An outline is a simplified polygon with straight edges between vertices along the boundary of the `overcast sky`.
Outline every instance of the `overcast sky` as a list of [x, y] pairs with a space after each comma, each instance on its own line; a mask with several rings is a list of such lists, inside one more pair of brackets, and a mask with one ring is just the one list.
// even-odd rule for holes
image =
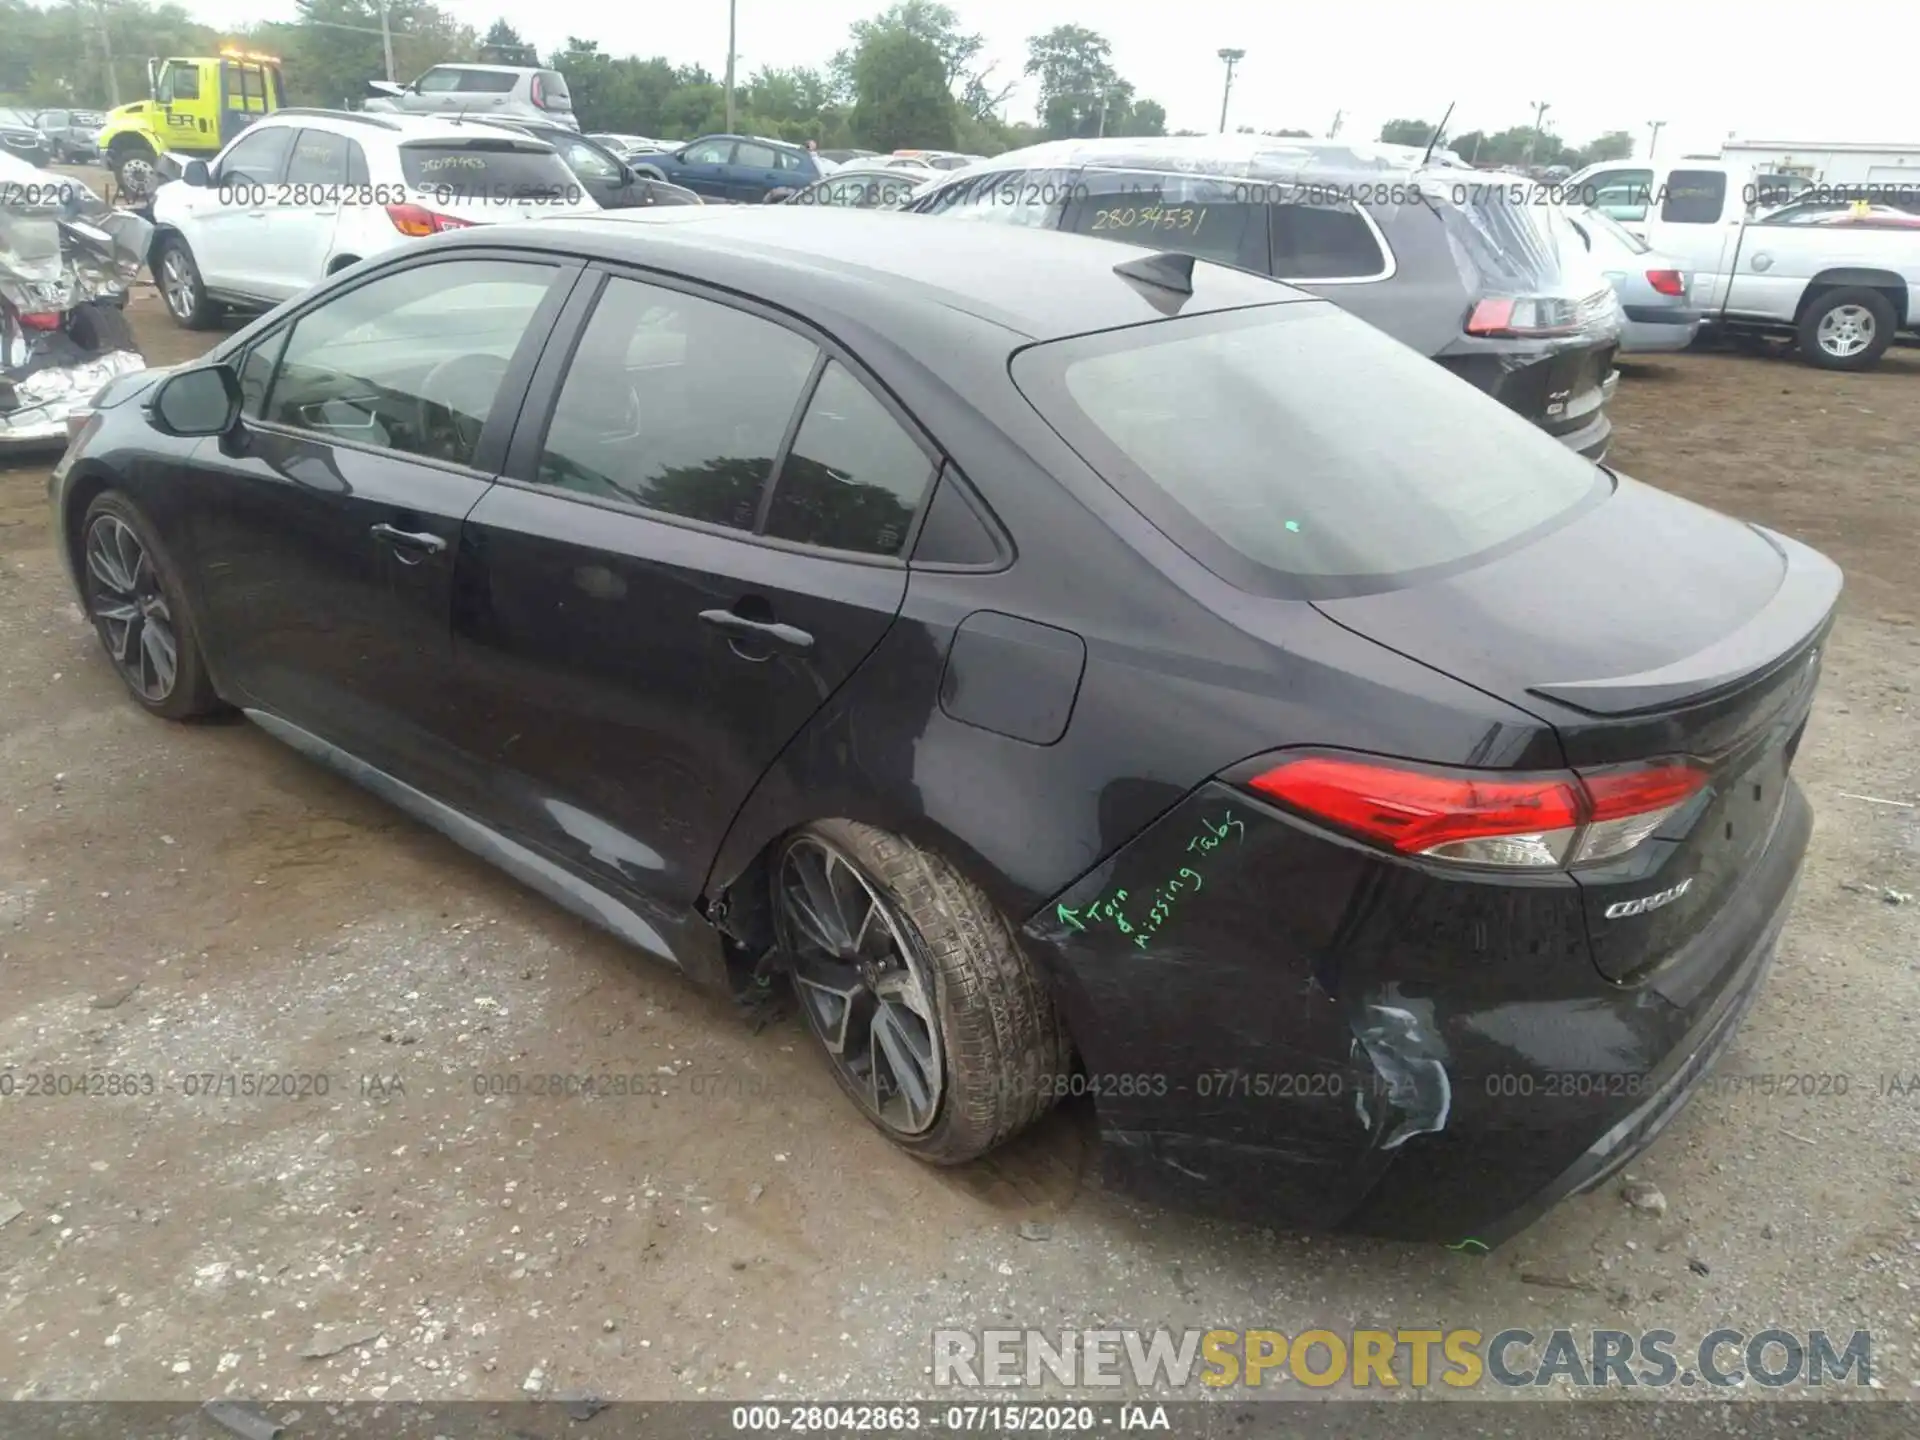
[[[1437, 118], [1456, 101], [1452, 133], [1528, 123], [1533, 101], [1548, 101], [1547, 128], [1578, 145], [1607, 129], [1629, 129], [1644, 155], [1649, 121], [1662, 120], [1660, 154], [1713, 149], [1728, 136], [1812, 142], [1843, 139], [1920, 143], [1911, 86], [1895, 82], [1894, 72], [1826, 48], [1838, 37], [1913, 36], [1912, 10], [1904, 4], [1838, 0], [1773, 7], [1729, 0], [1613, 0], [1603, 5], [1572, 5], [1546, 0], [1478, 0], [1448, 3], [1228, 0], [950, 0], [966, 27], [981, 34], [1002, 81], [1019, 76], [1028, 37], [1065, 22], [1091, 27], [1109, 38], [1118, 73], [1167, 108], [1169, 129], [1218, 127], [1224, 66], [1215, 52], [1231, 45], [1247, 52], [1236, 73], [1229, 124], [1326, 132], [1338, 110], [1347, 112], [1341, 133], [1371, 139], [1389, 117]], [[724, 71], [727, 0], [624, 4], [600, 0], [438, 0], [481, 30], [502, 14], [543, 52], [581, 35], [615, 55], [659, 55]], [[737, 0], [742, 76], [763, 65], [821, 65], [844, 44], [849, 24], [884, 8], [885, 0]], [[189, 8], [216, 24], [293, 16], [292, 0], [188, 0]], [[1010, 118], [1033, 119], [1034, 91], [1025, 80], [1009, 105]]]

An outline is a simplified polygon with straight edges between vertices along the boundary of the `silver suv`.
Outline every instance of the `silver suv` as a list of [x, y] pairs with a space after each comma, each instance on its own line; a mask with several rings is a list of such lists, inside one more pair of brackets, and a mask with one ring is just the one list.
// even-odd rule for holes
[[564, 76], [555, 70], [501, 65], [456, 63], [436, 65], [408, 84], [369, 80], [369, 87], [381, 93], [364, 104], [367, 111], [438, 115], [466, 113], [493, 118], [519, 118], [579, 129]]

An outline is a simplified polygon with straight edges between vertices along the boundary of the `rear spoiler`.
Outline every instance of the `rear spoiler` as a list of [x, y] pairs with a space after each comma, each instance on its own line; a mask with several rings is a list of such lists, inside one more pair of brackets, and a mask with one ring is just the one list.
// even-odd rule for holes
[[1782, 555], [1786, 569], [1776, 594], [1746, 624], [1695, 654], [1650, 671], [1607, 679], [1530, 686], [1530, 692], [1594, 716], [1620, 717], [1669, 708], [1679, 702], [1697, 703], [1751, 683], [1789, 663], [1813, 663], [1818, 655], [1802, 659], [1801, 651], [1825, 628], [1844, 584], [1841, 570], [1820, 553], [1759, 525], [1749, 526]]

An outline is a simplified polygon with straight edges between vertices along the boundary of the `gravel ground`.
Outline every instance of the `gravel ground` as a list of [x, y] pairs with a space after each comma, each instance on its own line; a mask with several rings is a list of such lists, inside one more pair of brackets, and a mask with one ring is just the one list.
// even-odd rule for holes
[[[1704, 1092], [1632, 1171], [1639, 1207], [1614, 1186], [1564, 1205], [1493, 1256], [1213, 1224], [1139, 1208], [1099, 1189], [1085, 1111], [1064, 1109], [1002, 1156], [944, 1173], [897, 1155], [848, 1108], [794, 1020], [754, 1033], [738, 1016], [241, 723], [170, 727], [126, 701], [61, 578], [44, 519], [44, 468], [0, 469], [0, 1069], [16, 1086], [0, 1103], [0, 1398], [510, 1399], [577, 1389], [633, 1399], [924, 1394], [936, 1327], [1355, 1327], [1668, 1327], [1686, 1344], [1717, 1327], [1873, 1332], [1874, 1400], [1920, 1398], [1920, 900], [1920, 733], [1910, 687], [1920, 670], [1920, 591], [1913, 560], [1920, 351], [1896, 351], [1877, 374], [1830, 376], [1788, 360], [1701, 353], [1633, 367], [1617, 399], [1620, 466], [1646, 481], [1800, 536], [1844, 564], [1850, 584], [1798, 772], [1819, 813], [1814, 847], [1774, 975], [1720, 1073], [1847, 1076], [1816, 1095]], [[637, 1076], [633, 1098], [490, 1097], [474, 1077], [506, 1072]], [[84, 1071], [134, 1076], [132, 1095], [26, 1096], [24, 1076]], [[170, 328], [148, 291], [135, 299], [136, 325], [157, 361], [191, 355], [201, 341]], [[207, 1075], [278, 1076], [280, 1093], [204, 1093]]]

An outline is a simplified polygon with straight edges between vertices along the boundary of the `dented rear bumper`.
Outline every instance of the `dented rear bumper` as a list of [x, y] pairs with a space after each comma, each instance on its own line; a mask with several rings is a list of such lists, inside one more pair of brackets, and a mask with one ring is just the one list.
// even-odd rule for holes
[[1576, 884], [1567, 874], [1478, 876], [1391, 857], [1310, 828], [1219, 783], [1205, 786], [1029, 922], [1027, 942], [1048, 959], [1095, 1097], [1107, 1182], [1160, 1204], [1295, 1228], [1331, 1228], [1484, 1250], [1513, 1235], [1563, 1197], [1601, 1184], [1650, 1142], [1699, 1085], [1757, 993], [1787, 912], [1811, 829], [1811, 809], [1791, 786], [1769, 842], [1710, 926], [1645, 981], [1626, 987], [1604, 977], [1593, 963]]

